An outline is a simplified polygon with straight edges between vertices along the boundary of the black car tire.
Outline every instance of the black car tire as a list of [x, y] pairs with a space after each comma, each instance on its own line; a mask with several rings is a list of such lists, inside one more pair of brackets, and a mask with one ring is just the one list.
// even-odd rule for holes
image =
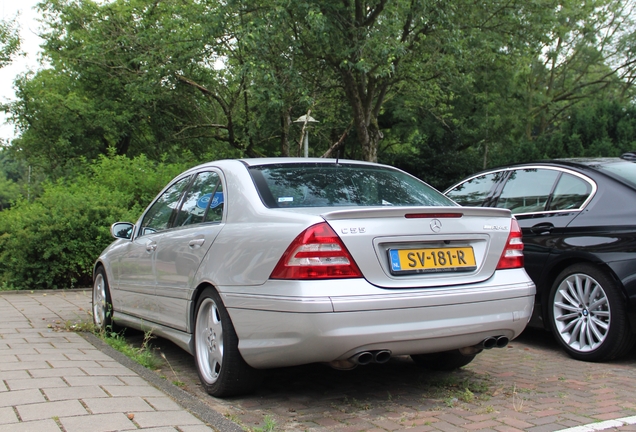
[[410, 357], [417, 365], [430, 370], [439, 371], [450, 371], [468, 365], [476, 356], [476, 354], [468, 355], [464, 355], [458, 350], [452, 350], [438, 353], [411, 355]]
[[549, 322], [556, 339], [570, 356], [578, 360], [598, 362], [610, 360], [626, 354], [633, 346], [636, 338], [630, 328], [625, 302], [621, 295], [618, 284], [604, 271], [590, 264], [575, 264], [563, 270], [556, 279], [549, 294], [548, 312]]
[[257, 371], [249, 366], [242, 357], [238, 349], [238, 338], [228, 313], [218, 293], [212, 288], [206, 288], [202, 293], [197, 303], [194, 320], [194, 355], [198, 374], [202, 385], [208, 394], [217, 397], [235, 396], [253, 391], [259, 382]]
[[99, 267], [95, 272], [92, 294], [92, 306], [93, 322], [97, 331], [101, 332], [108, 331], [116, 331], [113, 321], [113, 309], [108, 281], [107, 278], [106, 273], [103, 267]]

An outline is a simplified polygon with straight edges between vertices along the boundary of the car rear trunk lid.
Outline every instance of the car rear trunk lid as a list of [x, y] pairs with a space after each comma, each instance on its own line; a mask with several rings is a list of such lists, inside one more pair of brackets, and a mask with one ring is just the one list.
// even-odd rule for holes
[[501, 209], [461, 207], [397, 207], [393, 208], [372, 208], [331, 211], [321, 215], [340, 237], [366, 279], [374, 285], [385, 288], [416, 288], [458, 285], [480, 282], [492, 276], [506, 246], [511, 227], [512, 218], [509, 210]]

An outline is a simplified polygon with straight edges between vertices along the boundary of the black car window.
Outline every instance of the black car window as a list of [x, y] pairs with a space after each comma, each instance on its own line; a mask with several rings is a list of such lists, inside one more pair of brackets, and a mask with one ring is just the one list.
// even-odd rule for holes
[[562, 210], [579, 209], [589, 196], [592, 191], [592, 187], [590, 183], [576, 176], [564, 172], [558, 183], [549, 206], [549, 210]]
[[447, 206], [455, 204], [439, 192], [421, 181], [399, 170], [378, 166], [367, 166], [355, 164], [296, 163], [259, 166], [250, 167], [250, 171], [264, 204], [270, 208], [356, 206]]
[[482, 206], [492, 189], [500, 180], [504, 173], [501, 171], [499, 172], [486, 174], [475, 177], [464, 182], [456, 186], [445, 194], [462, 206]]
[[605, 164], [599, 164], [599, 166], [595, 166], [596, 169], [609, 175], [629, 185], [633, 188], [636, 188], [636, 163], [629, 161], [619, 161]]
[[[223, 203], [223, 192], [219, 191], [220, 181], [219, 175], [214, 172], [204, 172], [198, 174], [187, 193], [175, 220], [174, 226], [183, 226], [195, 224], [205, 221], [221, 221]], [[212, 212], [209, 218], [206, 218], [206, 213]], [[220, 214], [218, 212], [220, 206]]]
[[184, 190], [189, 183], [191, 177], [185, 177], [174, 184], [163, 193], [152, 205], [145, 214], [141, 224], [141, 230], [140, 235], [144, 235], [168, 229], [173, 212], [177, 207]]
[[511, 172], [509, 177], [497, 201], [497, 207], [510, 209], [513, 214], [539, 212], [544, 210], [549, 197], [552, 191], [559, 172], [555, 170], [543, 169], [517, 169]]

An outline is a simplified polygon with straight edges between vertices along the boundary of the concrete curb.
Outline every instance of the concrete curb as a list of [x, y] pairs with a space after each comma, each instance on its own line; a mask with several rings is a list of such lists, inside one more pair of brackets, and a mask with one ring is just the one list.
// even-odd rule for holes
[[140, 376], [144, 380], [169, 396], [179, 405], [187, 411], [191, 413], [202, 421], [220, 432], [245, 432], [242, 427], [226, 418], [206, 405], [190, 394], [164, 379], [160, 378], [157, 374], [153, 372], [114, 349], [92, 333], [82, 332], [77, 333], [84, 338], [96, 348], [112, 358], [122, 365], [128, 368]]

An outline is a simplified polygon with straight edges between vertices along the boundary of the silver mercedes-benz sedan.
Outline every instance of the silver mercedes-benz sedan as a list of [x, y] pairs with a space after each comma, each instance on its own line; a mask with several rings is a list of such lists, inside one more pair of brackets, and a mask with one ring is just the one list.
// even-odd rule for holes
[[341, 369], [388, 361], [392, 356], [410, 356], [415, 363], [431, 369], [454, 369], [468, 364], [483, 349], [503, 347], [524, 329], [532, 313], [535, 287], [523, 268], [523, 247], [520, 228], [508, 209], [461, 207], [415, 177], [389, 166], [356, 161], [325, 159], [266, 158], [216, 161], [197, 166], [174, 178], [135, 223], [114, 223], [110, 230], [116, 239], [99, 257], [94, 267], [93, 314], [96, 327], [105, 329], [116, 324], [144, 330], [169, 339], [193, 355], [202, 384], [211, 395], [223, 397], [252, 391], [257, 384], [258, 369], [322, 362]]

